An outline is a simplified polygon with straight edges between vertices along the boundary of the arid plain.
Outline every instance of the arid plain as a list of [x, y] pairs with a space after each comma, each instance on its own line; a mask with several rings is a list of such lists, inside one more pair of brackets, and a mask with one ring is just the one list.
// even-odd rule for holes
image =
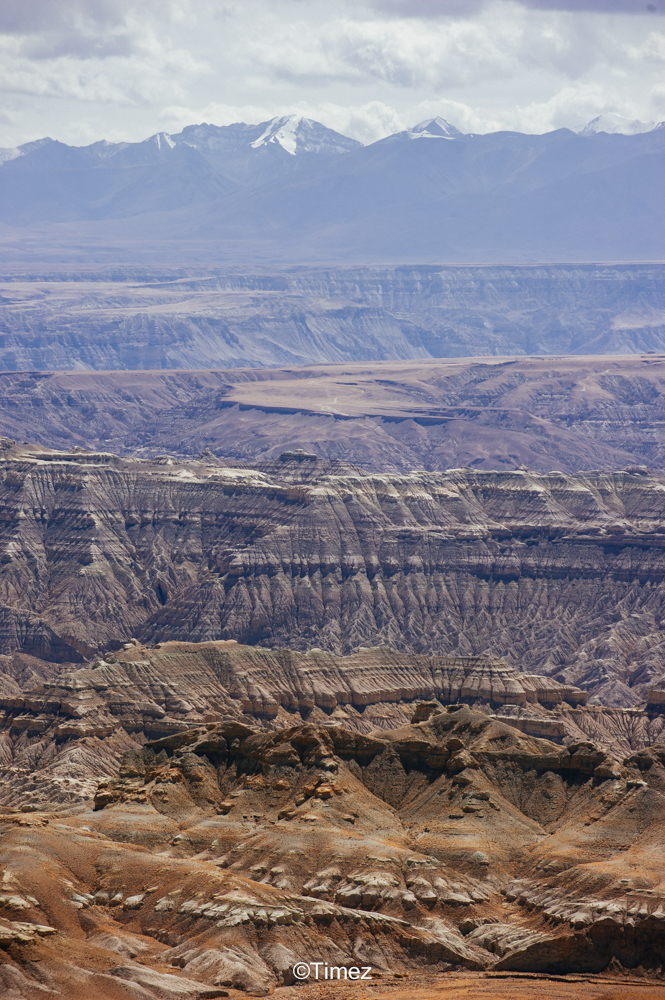
[[642, 463], [656, 470], [665, 469], [665, 356], [651, 354], [626, 356], [464, 358], [312, 365], [281, 368], [248, 368], [192, 370], [0, 372], [0, 432], [17, 440], [28, 438], [48, 447], [80, 447], [145, 458], [163, 453], [194, 459], [206, 448], [223, 459], [271, 461], [290, 448], [301, 447], [327, 459], [351, 462], [376, 472], [402, 472], [463, 467], [505, 471], [524, 466], [537, 472], [618, 469]]

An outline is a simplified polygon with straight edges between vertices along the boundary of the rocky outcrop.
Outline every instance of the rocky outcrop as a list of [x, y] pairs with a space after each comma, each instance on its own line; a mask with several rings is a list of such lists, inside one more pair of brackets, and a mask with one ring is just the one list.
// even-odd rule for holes
[[633, 970], [656, 986], [665, 954], [660, 887], [665, 790], [665, 746], [659, 745], [620, 761], [587, 740], [561, 745], [533, 737], [467, 706], [422, 704], [414, 714], [422, 721], [364, 734], [334, 722], [294, 724], [269, 731], [236, 718], [198, 726], [126, 749], [118, 772], [99, 781], [94, 803], [59, 812], [7, 813], [0, 817], [0, 863], [6, 873], [0, 898], [0, 950], [7, 947], [26, 997], [36, 978], [53, 991], [66, 981], [93, 982], [100, 998], [116, 998], [117, 980], [141, 986], [150, 997], [210, 995], [217, 989], [261, 995], [294, 982], [297, 962], [340, 968], [370, 967], [372, 976], [406, 976], [416, 985], [425, 969], [440, 981], [444, 971], [465, 970], [465, 989], [474, 970], [552, 975]]
[[367, 706], [415, 701], [432, 697], [443, 703], [483, 703], [489, 706], [538, 704], [550, 707], [564, 703], [574, 706], [586, 704], [586, 692], [543, 677], [521, 674], [504, 662], [488, 657], [431, 657], [397, 654], [385, 647], [366, 648], [344, 658], [317, 649], [305, 654], [287, 650], [271, 651], [238, 645], [233, 639], [200, 644], [164, 643], [152, 649], [129, 643], [127, 649], [95, 662], [91, 668], [62, 675], [40, 687], [0, 700], [5, 709], [55, 714], [78, 720], [120, 718], [129, 730], [137, 719], [141, 729], [151, 725], [154, 731], [199, 712], [238, 712], [274, 720], [280, 713], [280, 708], [306, 716], [315, 708], [331, 714], [342, 705], [361, 714]]
[[[543, 713], [535, 722], [538, 733], [558, 737], [568, 734], [564, 723], [552, 719], [552, 711], [584, 704], [586, 693], [537, 676], [522, 675], [506, 664], [486, 656], [472, 659], [398, 655], [384, 647], [363, 650], [344, 658], [319, 650], [304, 654], [288, 650], [272, 651], [239, 645], [232, 640], [199, 644], [165, 643], [153, 649], [134, 643], [87, 668], [63, 673], [41, 685], [0, 697], [0, 739], [3, 747], [4, 801], [15, 805], [84, 800], [91, 795], [92, 782], [113, 771], [120, 753], [137, 742], [180, 733], [205, 722], [227, 717], [256, 721], [270, 727], [289, 727], [296, 719], [343, 724], [359, 732], [399, 726], [411, 717], [415, 701], [433, 697], [430, 714], [449, 701], [483, 705], [487, 712], [511, 699], [516, 713], [521, 705]], [[517, 719], [514, 726], [524, 728], [524, 720]]]
[[663, 480], [642, 470], [576, 475], [478, 472], [467, 469], [402, 476], [374, 475], [335, 463], [293, 461], [230, 467], [207, 455], [196, 462], [121, 459], [101, 453], [48, 451], [9, 445], [0, 464], [4, 525], [0, 539], [0, 649], [67, 663], [79, 662], [136, 637], [145, 641], [231, 639], [258, 646], [347, 653], [359, 647], [385, 644], [404, 653], [456, 656], [498, 655], [523, 672], [591, 691], [592, 701], [623, 707], [640, 704], [662, 676], [665, 525], [663, 521]]
[[[541, 677], [523, 674], [491, 657], [432, 657], [398, 654], [385, 647], [368, 648], [342, 658], [318, 649], [307, 653], [242, 646], [231, 639], [199, 644], [171, 642], [151, 648], [132, 640], [123, 649], [74, 672], [63, 671], [45, 683], [0, 696], [0, 771], [3, 781], [2, 802], [19, 808], [34, 809], [49, 803], [76, 803], [89, 799], [99, 778], [113, 774], [122, 753], [151, 740], [177, 738], [204, 723], [214, 725], [224, 718], [243, 725], [259, 725], [268, 730], [280, 730], [301, 722], [338, 726], [365, 735], [378, 730], [388, 733], [410, 721], [424, 722], [441, 713], [446, 704], [472, 704], [488, 718], [530, 736], [544, 737], [564, 746], [597, 746], [600, 752], [632, 760], [635, 767], [665, 733], [665, 719], [643, 712], [584, 705], [586, 692]], [[616, 775], [607, 764], [605, 777]]]

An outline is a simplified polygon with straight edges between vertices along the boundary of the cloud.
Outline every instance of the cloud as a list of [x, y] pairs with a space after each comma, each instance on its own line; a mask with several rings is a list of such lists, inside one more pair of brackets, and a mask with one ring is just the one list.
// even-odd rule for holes
[[[367, 7], [390, 16], [396, 14], [402, 17], [425, 17], [433, 19], [454, 16], [473, 16], [483, 8], [489, 6], [491, 0], [367, 0]], [[576, 13], [588, 11], [604, 14], [624, 14], [649, 15], [665, 13], [665, 0], [517, 0], [522, 7], [540, 10], [555, 10]]]
[[141, 0], [140, 6], [131, 0], [2, 0], [0, 7], [0, 33], [24, 35], [36, 35], [47, 34], [54, 31], [83, 32], [91, 33], [121, 27], [125, 24], [128, 15], [135, 14], [139, 8], [145, 17], [158, 15], [167, 20], [176, 15], [181, 6], [172, 0]]
[[520, 0], [525, 6], [536, 9], [569, 11], [573, 13], [589, 11], [598, 13], [648, 15], [665, 13], [665, 0], [653, 0], [649, 3], [642, 0]]
[[383, 21], [335, 19], [314, 29], [305, 22], [275, 29], [276, 33], [248, 40], [248, 51], [255, 67], [280, 78], [314, 83], [332, 80], [355, 82], [370, 78], [401, 87], [446, 86], [491, 77], [510, 75], [514, 72], [515, 35], [520, 31], [514, 24], [500, 24], [494, 32], [472, 21], [456, 21], [442, 26], [412, 19]]
[[0, 145], [11, 145], [47, 134], [87, 141], [111, 134], [140, 140], [161, 126], [172, 132], [198, 119], [225, 125], [238, 120], [259, 121], [295, 110], [367, 143], [437, 113], [467, 131], [481, 132], [505, 127], [536, 131], [579, 123], [607, 110], [647, 120], [665, 117], [665, 34], [659, 14], [665, 12], [665, 0], [638, 2], [634, 0], [337, 0], [183, 0], [0, 0], [0, 90], [5, 110]]
[[128, 0], [24, 0], [4, 0], [0, 12], [0, 89], [6, 93], [35, 95], [87, 101], [117, 102], [123, 104], [182, 99], [185, 93], [183, 84], [189, 76], [209, 72], [206, 62], [196, 58], [185, 48], [174, 45], [164, 27], [177, 18], [180, 8], [177, 3], [158, 4], [152, 0], [143, 0], [139, 8]]
[[509, 16], [505, 15], [506, 5], [494, 4], [480, 17], [433, 21], [420, 18], [354, 19], [337, 17], [316, 25], [308, 22], [272, 23], [269, 30], [246, 38], [247, 55], [255, 72], [263, 72], [265, 79], [280, 79], [311, 86], [344, 81], [353, 85], [372, 80], [401, 88], [457, 89], [501, 80], [524, 79], [530, 73], [550, 73], [575, 78], [600, 69], [636, 73], [644, 62], [662, 62], [663, 35], [656, 31], [636, 41], [620, 32], [612, 33], [591, 14], [573, 16], [556, 12], [538, 13], [512, 3]]

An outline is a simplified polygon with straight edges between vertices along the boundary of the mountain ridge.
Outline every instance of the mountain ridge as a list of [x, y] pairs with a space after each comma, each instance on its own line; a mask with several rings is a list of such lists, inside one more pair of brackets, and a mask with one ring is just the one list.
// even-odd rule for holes
[[597, 131], [582, 136], [566, 128], [539, 135], [506, 132], [464, 135], [442, 119], [431, 119], [366, 147], [304, 117], [287, 116], [257, 125], [189, 126], [177, 134], [158, 133], [141, 143], [97, 143], [79, 148], [52, 141], [33, 143], [25, 152], [5, 151], [0, 170], [0, 221], [13, 228], [5, 231], [6, 253], [34, 255], [33, 239], [56, 250], [85, 255], [111, 251], [121, 258], [169, 252], [183, 259], [190, 254], [255, 260], [376, 262], [592, 260], [648, 260], [664, 258], [661, 173], [665, 132], [659, 128], [630, 135]]

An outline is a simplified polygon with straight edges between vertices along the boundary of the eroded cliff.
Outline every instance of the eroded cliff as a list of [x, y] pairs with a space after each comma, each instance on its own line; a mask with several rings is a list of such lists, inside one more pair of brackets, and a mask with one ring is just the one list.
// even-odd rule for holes
[[[4, 813], [0, 855], [8, 891], [0, 897], [0, 947], [8, 953], [0, 981], [28, 998], [39, 988], [56, 992], [67, 983], [94, 989], [103, 999], [123, 996], [121, 984], [136, 984], [146, 997], [198, 997], [240, 993], [263, 995], [294, 982], [297, 962], [347, 968], [366, 967], [379, 979], [430, 974], [430, 987], [455, 988], [454, 970], [530, 973], [530, 996], [546, 995], [536, 974], [611, 973], [602, 983], [641, 982], [658, 996], [665, 938], [663, 930], [662, 833], [665, 781], [663, 744], [618, 761], [584, 739], [562, 746], [526, 735], [465, 706], [423, 706], [405, 726], [364, 735], [337, 724], [297, 724], [267, 733], [233, 718], [166, 737], [126, 752], [119, 773], [100, 783], [94, 805], [67, 812]], [[642, 978], [625, 980], [631, 969]]]
[[3, 518], [0, 565], [2, 651], [67, 663], [81, 662], [134, 636], [146, 641], [232, 639], [255, 645], [348, 652], [360, 646], [385, 644], [401, 652], [501, 656], [524, 672], [541, 674], [590, 690], [592, 701], [622, 707], [646, 702], [648, 688], [662, 686], [665, 520], [663, 479], [638, 466], [622, 472], [579, 475], [481, 472], [465, 469], [404, 475], [372, 475], [340, 464], [299, 460], [229, 467], [207, 454], [196, 462], [121, 459], [101, 453], [57, 452], [7, 443], [0, 464]]
[[316, 649], [308, 653], [243, 646], [230, 639], [199, 644], [170, 642], [151, 648], [133, 640], [116, 653], [109, 653], [90, 667], [64, 672], [40, 685], [29, 685], [21, 693], [0, 696], [0, 803], [30, 810], [47, 804], [83, 802], [90, 798], [100, 777], [113, 773], [123, 751], [152, 740], [185, 733], [204, 724], [216, 725], [226, 718], [276, 731], [299, 724], [338, 725], [357, 733], [396, 729], [409, 721], [419, 700], [418, 718], [425, 720], [448, 704], [467, 704], [529, 736], [544, 737], [561, 744], [589, 740], [608, 753], [623, 757], [655, 743], [665, 730], [665, 714], [586, 705], [587, 692], [542, 676], [525, 674], [494, 657], [438, 657], [396, 653], [385, 647], [366, 648], [344, 658]]

